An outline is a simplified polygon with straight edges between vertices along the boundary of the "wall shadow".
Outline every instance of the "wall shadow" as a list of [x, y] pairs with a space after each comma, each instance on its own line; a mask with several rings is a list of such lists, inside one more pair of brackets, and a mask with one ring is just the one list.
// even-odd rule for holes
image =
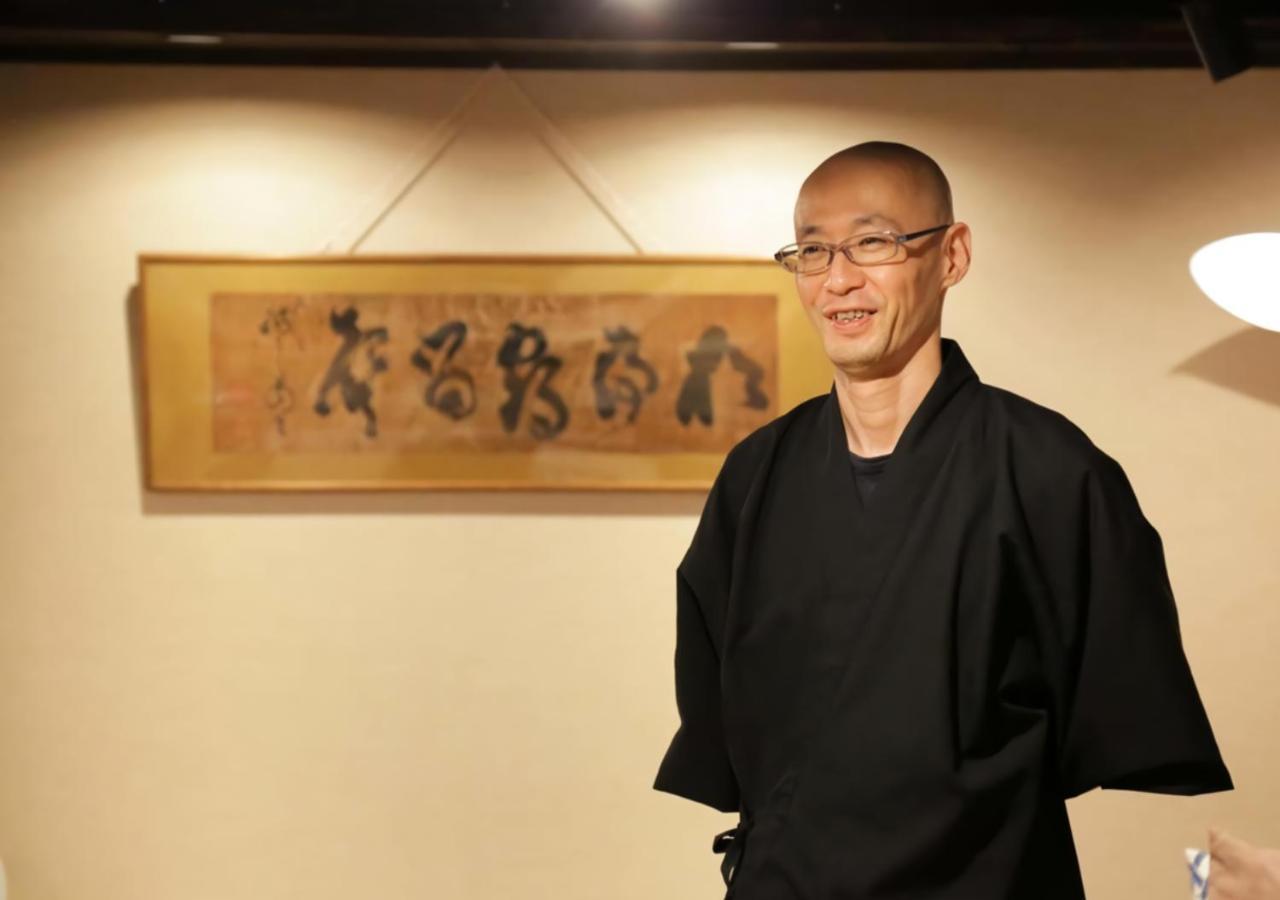
[[1223, 339], [1188, 358], [1173, 369], [1173, 373], [1189, 375], [1280, 408], [1280, 334], [1256, 327], [1249, 327]]

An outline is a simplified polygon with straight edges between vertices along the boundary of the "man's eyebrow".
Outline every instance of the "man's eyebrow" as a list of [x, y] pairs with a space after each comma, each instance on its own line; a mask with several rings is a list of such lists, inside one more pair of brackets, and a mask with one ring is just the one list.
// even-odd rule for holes
[[852, 220], [852, 225], [876, 224], [881, 223], [886, 224], [896, 229], [900, 228], [900, 224], [895, 219], [880, 213], [873, 213], [858, 217]]
[[[874, 225], [878, 224], [887, 225], [896, 230], [901, 230], [901, 226], [895, 219], [880, 213], [871, 213], [854, 218], [851, 222], [852, 227], [864, 225]], [[820, 226], [813, 224], [809, 224], [802, 227], [799, 231], [797, 236], [801, 241], [814, 233], [821, 230]]]

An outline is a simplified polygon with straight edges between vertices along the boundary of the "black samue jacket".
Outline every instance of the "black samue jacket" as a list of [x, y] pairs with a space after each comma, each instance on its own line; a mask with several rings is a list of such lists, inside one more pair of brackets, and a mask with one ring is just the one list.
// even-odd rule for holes
[[955, 341], [943, 339], [943, 369], [902, 433], [876, 492], [863, 503], [856, 492], [835, 392], [807, 401], [740, 442], [726, 458], [677, 575], [676, 695], [681, 721], [653, 786], [741, 816], [739, 826], [715, 841], [733, 900], [977, 900], [1082, 898], [1083, 890], [1064, 800], [1097, 786], [1193, 795], [1232, 788], [1185, 657], [1159, 535], [1147, 521], [1120, 466], [1063, 416], [979, 380]]

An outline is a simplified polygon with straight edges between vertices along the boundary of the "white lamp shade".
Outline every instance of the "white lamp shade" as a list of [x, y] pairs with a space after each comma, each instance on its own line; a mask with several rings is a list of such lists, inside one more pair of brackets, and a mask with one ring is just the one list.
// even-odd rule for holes
[[1253, 325], [1273, 331], [1280, 331], [1280, 232], [1261, 232], [1235, 235], [1209, 243], [1195, 252], [1190, 261], [1191, 275], [1198, 286], [1215, 304], [1236, 317]]

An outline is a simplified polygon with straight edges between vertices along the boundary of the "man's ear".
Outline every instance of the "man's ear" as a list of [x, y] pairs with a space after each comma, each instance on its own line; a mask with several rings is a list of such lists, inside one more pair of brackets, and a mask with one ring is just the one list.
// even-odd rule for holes
[[944, 291], [960, 282], [966, 275], [970, 265], [972, 252], [971, 239], [971, 232], [967, 223], [957, 222], [944, 231], [942, 244], [943, 262], [943, 275], [941, 287]]

